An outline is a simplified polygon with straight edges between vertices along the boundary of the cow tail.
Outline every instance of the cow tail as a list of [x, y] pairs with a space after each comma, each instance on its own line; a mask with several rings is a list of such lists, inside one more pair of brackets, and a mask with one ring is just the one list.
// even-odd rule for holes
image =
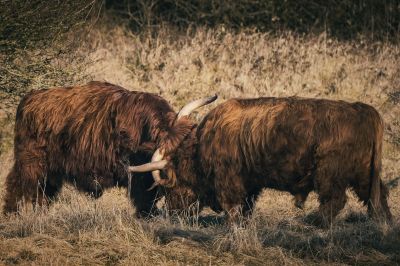
[[373, 144], [373, 148], [371, 164], [371, 169], [370, 176], [371, 180], [370, 197], [370, 204], [369, 208], [373, 215], [373, 216], [378, 215], [382, 211], [381, 208], [382, 205], [381, 200], [381, 193], [385, 192], [381, 189], [381, 181], [380, 176], [382, 165], [382, 150], [383, 128], [383, 123], [381, 118], [379, 116], [377, 123], [375, 131], [375, 138]]

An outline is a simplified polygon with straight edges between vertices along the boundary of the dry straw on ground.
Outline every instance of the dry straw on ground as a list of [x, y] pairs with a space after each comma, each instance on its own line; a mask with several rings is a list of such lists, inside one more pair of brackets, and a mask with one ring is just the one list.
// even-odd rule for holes
[[[318, 206], [315, 194], [308, 198], [304, 212], [295, 208], [288, 193], [266, 190], [258, 200], [255, 213], [244, 227], [227, 227], [218, 223], [224, 218], [206, 211], [195, 217], [183, 215], [169, 217], [159, 216], [146, 220], [136, 220], [124, 189], [112, 189], [97, 201], [79, 193], [71, 186], [64, 189], [59, 198], [49, 209], [10, 217], [0, 216], [0, 264], [46, 264], [65, 265], [88, 264], [160, 265], [193, 264], [223, 265], [332, 264], [400, 264], [400, 258], [400, 189], [398, 185], [400, 174], [400, 91], [400, 49], [397, 45], [386, 43], [339, 42], [324, 35], [302, 37], [287, 33], [278, 37], [254, 31], [231, 32], [225, 29], [196, 29], [182, 35], [167, 29], [160, 30], [157, 35], [135, 35], [119, 27], [112, 29], [93, 29], [75, 53], [48, 63], [55, 70], [66, 69], [78, 75], [70, 75], [65, 85], [81, 83], [94, 79], [112, 82], [129, 89], [154, 92], [163, 96], [177, 109], [189, 100], [214, 93], [220, 96], [217, 104], [231, 97], [286, 96], [291, 95], [360, 101], [370, 104], [379, 110], [386, 122], [383, 167], [383, 178], [390, 188], [389, 203], [395, 219], [395, 226], [375, 225], [366, 218], [365, 209], [349, 191], [348, 203], [334, 224], [326, 231], [307, 224], [307, 218]], [[3, 153], [0, 160], [1, 200], [4, 193], [3, 182], [13, 162], [10, 148], [12, 136], [8, 130], [3, 130]], [[32, 88], [39, 88], [55, 82], [54, 77], [44, 75], [42, 80], [36, 80]], [[207, 112], [206, 108], [193, 116], [199, 120]]]

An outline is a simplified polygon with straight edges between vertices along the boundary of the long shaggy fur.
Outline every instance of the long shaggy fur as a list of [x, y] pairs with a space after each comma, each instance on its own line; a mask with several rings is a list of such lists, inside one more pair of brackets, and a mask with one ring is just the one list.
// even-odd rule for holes
[[247, 212], [251, 211], [253, 203], [263, 188], [272, 188], [289, 192], [295, 196], [297, 206], [301, 207], [310, 191], [315, 191], [319, 194], [321, 222], [329, 223], [345, 205], [346, 199], [345, 189], [349, 187], [353, 189], [361, 200], [367, 205], [371, 216], [390, 220], [391, 215], [387, 202], [387, 190], [380, 179], [383, 124], [381, 117], [373, 107], [362, 103], [350, 103], [339, 101], [290, 97], [283, 98], [233, 99], [218, 106], [205, 117], [199, 126], [188, 135], [176, 152], [172, 154], [172, 165], [168, 171], [175, 171], [177, 187], [171, 190], [167, 200], [171, 206], [182, 207], [175, 203], [176, 194], [190, 189], [193, 200], [199, 199], [202, 206], [207, 205], [218, 211], [223, 210], [234, 216], [241, 211]]
[[[57, 88], [34, 91], [24, 97], [18, 106], [15, 129], [15, 164], [6, 180], [7, 191], [4, 212], [16, 212], [18, 202], [22, 201], [42, 204], [43, 200], [56, 196], [64, 181], [72, 182], [79, 189], [98, 197], [105, 188], [117, 185], [128, 186], [128, 176], [125, 166], [145, 163], [150, 160], [152, 154], [157, 147], [162, 147], [169, 152], [173, 151], [174, 145], [190, 132], [192, 126], [184, 122], [175, 123], [176, 114], [168, 103], [162, 98], [154, 94], [130, 91], [112, 84], [97, 82], [92, 82], [83, 86]], [[139, 215], [149, 213], [156, 191], [146, 192], [152, 181], [151, 174], [144, 174], [136, 174], [132, 180], [131, 195]]]

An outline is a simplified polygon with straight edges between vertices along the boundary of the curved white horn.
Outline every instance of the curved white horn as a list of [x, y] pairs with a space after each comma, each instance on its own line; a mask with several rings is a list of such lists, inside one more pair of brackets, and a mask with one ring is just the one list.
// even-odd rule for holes
[[[151, 163], [155, 163], [159, 161], [165, 161], [163, 160], [162, 160], [164, 156], [164, 152], [163, 152], [159, 149], [157, 149], [153, 155], [151, 161]], [[152, 171], [152, 174], [155, 184], [158, 183], [156, 184], [160, 183], [161, 179], [160, 173], [160, 169], [154, 169], [156, 170]]]
[[[162, 179], [160, 173], [160, 169], [163, 169], [166, 165], [166, 164], [163, 159], [164, 155], [164, 151], [157, 149], [153, 155], [151, 161], [151, 162], [147, 168], [154, 165], [155, 166], [159, 166], [155, 163], [162, 162], [160, 165], [163, 166], [159, 168], [155, 167], [153, 171], [152, 170], [152, 174], [154, 181], [153, 185], [147, 190], [151, 190], [154, 189], [157, 185], [162, 184], [166, 184], [168, 180], [169, 179]], [[196, 109], [203, 106], [208, 104], [216, 100], [218, 96], [216, 95], [215, 95], [211, 97], [208, 97], [196, 100], [184, 106], [180, 111], [177, 116], [177, 120], [184, 116], [187, 116]]]
[[152, 162], [140, 165], [134, 166], [129, 166], [128, 169], [129, 172], [148, 172], [163, 169], [167, 165], [168, 161], [166, 160], [159, 160], [161, 161]]
[[179, 112], [177, 116], [177, 119], [180, 119], [181, 117], [189, 115], [192, 112], [196, 109], [205, 105], [209, 104], [217, 99], [217, 97], [219, 96], [215, 95], [211, 97], [208, 97], [196, 100], [184, 106]]

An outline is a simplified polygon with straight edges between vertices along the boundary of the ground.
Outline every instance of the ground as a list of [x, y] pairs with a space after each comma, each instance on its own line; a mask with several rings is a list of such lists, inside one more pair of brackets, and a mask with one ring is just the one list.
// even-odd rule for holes
[[[288, 32], [277, 36], [250, 30], [233, 32], [222, 28], [209, 30], [200, 28], [183, 35], [167, 29], [161, 30], [156, 36], [146, 35], [137, 36], [120, 27], [112, 30], [101, 28], [93, 29], [75, 53], [49, 62], [55, 74], [60, 70], [77, 74], [69, 75], [65, 85], [84, 83], [91, 80], [107, 81], [131, 89], [157, 93], [166, 98], [177, 110], [190, 100], [217, 93], [219, 97], [217, 102], [193, 115], [198, 121], [212, 107], [232, 97], [295, 96], [361, 101], [376, 107], [385, 121], [383, 168], [382, 178], [389, 187], [389, 204], [395, 220], [393, 226], [372, 223], [366, 216], [366, 208], [359, 203], [352, 192], [348, 190], [348, 204], [328, 230], [309, 225], [306, 220], [318, 207], [317, 196], [312, 192], [303, 210], [295, 209], [292, 197], [287, 193], [266, 189], [257, 201], [256, 210], [252, 217], [241, 226], [227, 226], [220, 222], [225, 218], [207, 210], [192, 218], [186, 215], [168, 216], [162, 215], [142, 220], [134, 218], [134, 208], [128, 201], [125, 189], [113, 188], [97, 200], [87, 197], [71, 186], [66, 186], [59, 197], [49, 208], [10, 217], [0, 216], [0, 264], [41, 265], [45, 264], [62, 265], [90, 264], [159, 265], [200, 265], [353, 264], [400, 264], [400, 166], [400, 64], [400, 47], [390, 43], [370, 43], [359, 41], [338, 41], [323, 34], [318, 36], [297, 36]], [[0, 111], [2, 140], [0, 163], [0, 202], [4, 195], [4, 180], [13, 162], [12, 147], [12, 119], [5, 114], [15, 112], [15, 106]], [[32, 89], [44, 87], [54, 81], [54, 75], [42, 74], [31, 83]], [[38, 60], [34, 52], [29, 60]]]

